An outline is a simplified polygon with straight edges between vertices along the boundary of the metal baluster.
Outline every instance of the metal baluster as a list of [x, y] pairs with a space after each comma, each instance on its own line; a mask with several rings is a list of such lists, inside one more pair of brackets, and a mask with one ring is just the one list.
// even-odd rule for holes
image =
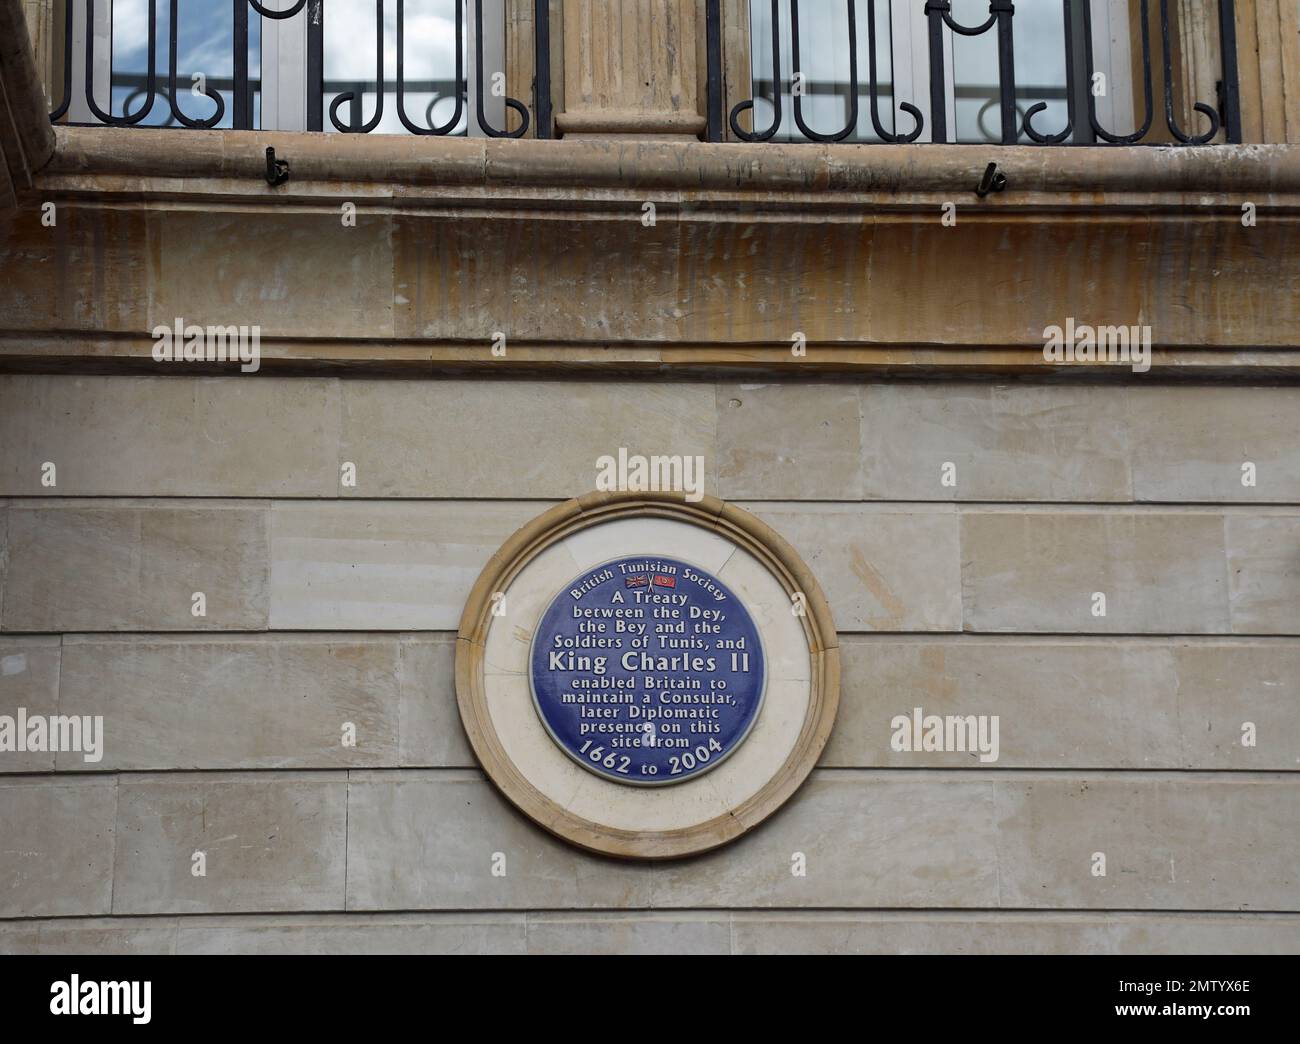
[[476, 104], [478, 124], [485, 134], [491, 137], [504, 138], [518, 138], [523, 136], [529, 127], [530, 117], [527, 108], [518, 100], [508, 97], [504, 98], [505, 105], [519, 114], [521, 118], [521, 125], [514, 131], [499, 130], [491, 125], [487, 118], [483, 101], [483, 27], [482, 0], [475, 0], [475, 46], [477, 79]]
[[782, 115], [782, 101], [780, 83], [780, 42], [779, 19], [779, 0], [771, 0], [772, 57], [774, 106], [773, 122], [767, 130], [762, 132], [757, 131], [747, 132], [739, 126], [738, 117], [742, 112], [755, 109], [755, 98], [739, 102], [732, 109], [729, 116], [729, 122], [733, 132], [740, 140], [748, 142], [768, 141], [775, 135], [781, 125]]
[[168, 99], [172, 115], [183, 125], [190, 128], [210, 129], [220, 122], [225, 112], [225, 103], [219, 92], [209, 88], [205, 81], [201, 92], [216, 104], [216, 110], [208, 119], [198, 120], [191, 119], [184, 114], [180, 107], [177, 95], [177, 74], [179, 29], [178, 24], [178, 10], [179, 0], [170, 0], [169, 15], [169, 52]]
[[1235, 0], [1219, 0], [1221, 58], [1223, 73], [1222, 83], [1225, 137], [1228, 143], [1242, 143], [1242, 132], [1240, 102], [1240, 90], [1235, 22]]
[[[978, 27], [963, 26], [952, 17], [950, 0], [930, 0], [925, 7], [931, 18], [930, 55], [931, 70], [932, 118], [946, 105], [946, 84], [943, 74], [943, 42], [940, 22], [958, 34], [970, 37], [980, 36], [996, 25], [998, 29], [999, 79], [1001, 123], [1001, 139], [1003, 144], [1015, 144], [1018, 137], [1018, 124], [1016, 107], [1012, 18], [1014, 14], [1013, 0], [990, 0], [990, 13], [988, 19]], [[946, 139], [946, 128], [942, 126], [936, 128], [936, 140]], [[943, 138], [937, 136], [943, 131]]]
[[534, 105], [536, 126], [535, 135], [540, 139], [552, 138], [552, 110], [550, 54], [550, 0], [535, 0], [534, 11], [534, 46], [535, 56]]
[[307, 95], [307, 131], [323, 131], [324, 56], [323, 0], [310, 0], [307, 17], [306, 89]]
[[396, 103], [397, 113], [402, 123], [411, 133], [419, 135], [444, 135], [455, 129], [461, 120], [464, 108], [464, 98], [462, 92], [464, 79], [463, 64], [463, 25], [462, 0], [455, 0], [455, 38], [456, 68], [454, 84], [455, 106], [451, 119], [439, 126], [432, 126], [432, 104], [426, 114], [430, 121], [430, 127], [420, 127], [409, 119], [404, 110], [405, 89], [404, 46], [404, 0], [397, 0], [397, 80]]
[[232, 94], [233, 98], [232, 125], [234, 129], [250, 129], [252, 125], [251, 97], [249, 87], [248, 42], [248, 5], [245, 0], [233, 0], [233, 23], [232, 36], [234, 84]]
[[999, 64], [999, 82], [1001, 99], [1002, 144], [1017, 144], [1019, 125], [1015, 95], [1014, 41], [1013, 25], [1014, 9], [1013, 0], [990, 0], [990, 15], [997, 17]]
[[[364, 123], [360, 123], [363, 88], [361, 84], [355, 85], [354, 89], [340, 94], [334, 98], [329, 107], [329, 118], [335, 128], [344, 133], [368, 133], [378, 126], [383, 114], [385, 86], [384, 69], [384, 33], [383, 0], [376, 0], [376, 101], [374, 114], [370, 120]], [[352, 103], [351, 118], [346, 125], [338, 119], [338, 110], [344, 103]]]
[[947, 96], [943, 28], [943, 19], [951, 13], [950, 0], [927, 0], [924, 10], [928, 20], [928, 40], [931, 116], [931, 142], [944, 144], [947, 140]]
[[73, 57], [72, 53], [73, 35], [73, 0], [65, 0], [64, 37], [63, 45], [64, 51], [62, 86], [62, 102], [50, 115], [51, 122], [56, 122], [66, 114], [70, 106], [72, 98], [72, 67]]
[[1150, 131], [1154, 116], [1148, 7], [1148, 0], [1140, 0], [1140, 17], [1142, 34], [1143, 84], [1145, 96], [1145, 119], [1143, 125], [1130, 135], [1117, 135], [1102, 127], [1096, 114], [1096, 98], [1091, 89], [1091, 82], [1095, 72], [1092, 38], [1091, 0], [1083, 6], [1085, 33], [1084, 45], [1089, 88], [1087, 93], [1089, 121], [1095, 136], [1111, 144], [1132, 144], [1138, 142]]
[[1185, 144], [1201, 145], [1210, 142], [1220, 130], [1219, 114], [1210, 106], [1201, 102], [1195, 102], [1192, 107], [1210, 120], [1210, 128], [1204, 135], [1194, 137], [1187, 134], [1179, 127], [1174, 114], [1173, 97], [1172, 54], [1170, 46], [1170, 38], [1168, 8], [1168, 0], [1160, 0], [1160, 14], [1161, 18], [1163, 73], [1165, 93], [1165, 110], [1167, 126], [1176, 139]]
[[[847, 137], [856, 129], [859, 109], [858, 96], [856, 22], [856, 9], [855, 0], [847, 0], [850, 88], [849, 118], [844, 128], [833, 134], [822, 134], [811, 129], [802, 117], [802, 88], [794, 95], [794, 119], [801, 132], [811, 140], [821, 142], [838, 142]], [[795, 81], [802, 87], [799, 64], [800, 60], [798, 35], [799, 17], [798, 0], [790, 0], [792, 19], [792, 69]]]
[[156, 96], [156, 0], [149, 0], [148, 29], [148, 58], [145, 100], [140, 109], [128, 115], [125, 108], [123, 116], [114, 118], [111, 114], [111, 87], [108, 113], [100, 109], [95, 101], [93, 89], [94, 53], [94, 0], [86, 0], [86, 31], [85, 92], [87, 105], [96, 118], [109, 125], [118, 126], [130, 126], [140, 123], [153, 108]]
[[1072, 0], [1063, 0], [1064, 36], [1064, 51], [1066, 62], [1067, 125], [1062, 131], [1054, 135], [1043, 135], [1032, 126], [1033, 116], [1049, 107], [1046, 102], [1035, 103], [1026, 111], [1023, 122], [1024, 131], [1030, 139], [1040, 144], [1058, 144], [1069, 138], [1073, 131], [1075, 123], [1075, 89]]
[[876, 135], [888, 143], [909, 143], [915, 141], [923, 131], [923, 117], [919, 110], [908, 102], [897, 102], [897, 80], [896, 69], [893, 78], [894, 93], [898, 108], [912, 116], [915, 124], [913, 131], [907, 135], [902, 135], [895, 133], [886, 132], [881, 123], [878, 112], [878, 100], [875, 23], [875, 0], [868, 0], [869, 89], [870, 103], [870, 116]]

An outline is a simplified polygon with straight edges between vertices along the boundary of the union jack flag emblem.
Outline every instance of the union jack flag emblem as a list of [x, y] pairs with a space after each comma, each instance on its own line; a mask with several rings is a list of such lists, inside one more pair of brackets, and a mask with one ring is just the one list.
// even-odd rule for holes
[[649, 581], [648, 577], [644, 575], [639, 575], [635, 576], [629, 576], [625, 578], [625, 588], [638, 588], [647, 586]]

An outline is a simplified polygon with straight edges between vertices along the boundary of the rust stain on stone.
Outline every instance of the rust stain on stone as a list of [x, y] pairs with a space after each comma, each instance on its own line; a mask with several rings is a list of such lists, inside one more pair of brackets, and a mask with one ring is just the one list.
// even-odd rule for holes
[[885, 610], [885, 615], [869, 617], [868, 622], [872, 627], [880, 629], [893, 629], [902, 622], [904, 614], [903, 602], [895, 595], [881, 576], [867, 561], [861, 550], [855, 547], [851, 549], [853, 571]]
[[920, 663], [924, 669], [921, 674], [921, 681], [925, 691], [937, 701], [946, 704], [954, 700], [957, 695], [957, 686], [955, 680], [946, 670], [946, 650], [941, 646], [936, 645], [923, 648], [920, 655]]

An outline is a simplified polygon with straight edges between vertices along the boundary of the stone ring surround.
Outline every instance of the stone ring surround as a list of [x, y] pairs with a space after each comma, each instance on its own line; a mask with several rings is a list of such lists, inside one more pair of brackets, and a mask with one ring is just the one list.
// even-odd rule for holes
[[[705, 852], [740, 836], [774, 812], [797, 790], [814, 766], [830, 734], [838, 706], [840, 673], [838, 641], [827, 601], [812, 573], [785, 539], [754, 516], [713, 496], [688, 504], [680, 493], [590, 493], [555, 506], [521, 528], [491, 557], [471, 591], [460, 622], [456, 656], [456, 690], [462, 722], [480, 764], [506, 798], [545, 829], [587, 850], [628, 858], [665, 859]], [[769, 674], [760, 716], [745, 741], [712, 771], [668, 787], [635, 787], [605, 779], [581, 767], [554, 742], [535, 710], [530, 684], [528, 656], [535, 630], [549, 602], [580, 572], [624, 554], [659, 555], [693, 562], [719, 576], [745, 604], [760, 631]], [[806, 609], [801, 616], [792, 611], [796, 595], [802, 593]]]

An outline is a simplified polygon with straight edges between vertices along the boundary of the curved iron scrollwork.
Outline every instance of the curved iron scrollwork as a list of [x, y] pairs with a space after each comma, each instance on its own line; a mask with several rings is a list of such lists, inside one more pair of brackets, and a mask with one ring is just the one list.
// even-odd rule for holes
[[[855, 0], [847, 0], [849, 59], [849, 112], [846, 126], [834, 133], [822, 133], [811, 129], [803, 115], [801, 90], [793, 93], [795, 121], [803, 135], [816, 142], [841, 142], [857, 130], [861, 87], [858, 80], [856, 10]], [[921, 136], [925, 120], [919, 109], [903, 101], [897, 106], [913, 118], [914, 127], [907, 135], [889, 131], [883, 126], [879, 109], [879, 85], [876, 52], [876, 0], [868, 0], [868, 23], [867, 30], [869, 54], [867, 91], [869, 99], [869, 114], [875, 134], [882, 141], [890, 143], [911, 143]], [[729, 124], [736, 137], [743, 141], [758, 142], [772, 140], [782, 124], [782, 107], [779, 89], [781, 67], [780, 0], [771, 0], [771, 55], [772, 81], [777, 94], [773, 102], [772, 123], [764, 130], [745, 131], [739, 124], [739, 115], [755, 109], [755, 99], [742, 100], [729, 113]], [[796, 84], [801, 82], [799, 30], [800, 19], [798, 0], [790, 0], [791, 19], [792, 69]]]
[[[335, 97], [328, 107], [329, 118], [334, 127], [343, 133], [367, 133], [374, 130], [382, 120], [386, 85], [383, 62], [384, 0], [376, 0], [376, 49], [375, 112], [366, 123], [344, 122], [338, 117], [339, 109], [345, 104], [357, 105], [360, 90], [346, 91]], [[406, 129], [417, 135], [444, 135], [453, 131], [461, 121], [465, 97], [456, 90], [455, 107], [451, 119], [439, 126], [432, 126], [431, 116], [432, 106], [428, 111], [431, 126], [422, 127], [410, 120], [404, 109], [405, 91], [405, 33], [404, 0], [398, 0], [397, 15], [397, 111], [399, 119]], [[476, 115], [479, 126], [488, 137], [522, 138], [530, 126], [530, 111], [519, 101], [508, 96], [503, 99], [505, 105], [520, 115], [520, 125], [513, 131], [498, 129], [488, 120], [484, 104], [483, 61], [483, 23], [482, 0], [475, 0], [475, 56], [479, 79], [476, 95]], [[456, 59], [456, 84], [464, 81], [462, 46], [464, 35], [462, 0], [457, 0], [455, 41]]]
[[915, 128], [909, 135], [901, 135], [896, 132], [886, 132], [879, 118], [878, 105], [876, 42], [876, 15], [875, 0], [868, 0], [869, 101], [870, 105], [870, 116], [875, 133], [883, 141], [889, 143], [911, 143], [919, 137], [924, 127], [923, 117], [919, 109], [907, 102], [899, 102], [898, 107], [913, 118]]
[[[1072, 0], [1062, 0], [1063, 6], [1066, 82], [1067, 121], [1064, 129], [1056, 134], [1043, 134], [1033, 126], [1033, 117], [1048, 108], [1048, 102], [1037, 102], [1026, 111], [1023, 118], [1023, 131], [1030, 139], [1039, 144], [1059, 144], [1065, 141], [1072, 135], [1075, 125], [1075, 84], [1074, 63], [1071, 58], [1074, 53], [1073, 28], [1073, 11]], [[1089, 0], [1083, 0], [1086, 6]]]
[[346, 133], [368, 133], [377, 127], [382, 118], [385, 88], [384, 67], [384, 18], [383, 14], [384, 0], [376, 0], [376, 75], [375, 110], [371, 119], [364, 123], [342, 123], [338, 117], [338, 110], [344, 103], [353, 104], [359, 102], [360, 89], [341, 93], [333, 99], [329, 106], [328, 113], [331, 122], [337, 130]]
[[1139, 0], [1143, 67], [1143, 83], [1145, 99], [1145, 117], [1142, 126], [1130, 135], [1116, 134], [1103, 127], [1097, 118], [1096, 95], [1091, 88], [1096, 72], [1094, 62], [1092, 38], [1091, 4], [1085, 2], [1083, 9], [1084, 14], [1086, 70], [1089, 80], [1089, 89], [1087, 93], [1090, 126], [1095, 136], [1110, 144], [1133, 144], [1145, 137], [1150, 131], [1154, 116], [1154, 101], [1152, 87], [1148, 0]]
[[[1152, 57], [1148, 0], [1139, 0], [1139, 18], [1141, 26], [1142, 76], [1144, 99], [1143, 124], [1130, 134], [1117, 134], [1104, 127], [1097, 118], [1096, 93], [1091, 89], [1096, 72], [1093, 53], [1091, 7], [1089, 0], [1084, 0], [1082, 9], [1083, 17], [1085, 69], [1088, 79], [1087, 102], [1089, 125], [1096, 138], [1111, 144], [1136, 144], [1148, 136], [1154, 121], [1154, 95], [1152, 83]], [[1193, 110], [1208, 118], [1209, 127], [1202, 135], [1192, 136], [1181, 129], [1174, 111], [1173, 55], [1171, 44], [1168, 0], [1160, 0], [1160, 12], [1165, 119], [1169, 131], [1179, 143], [1194, 145], [1207, 144], [1215, 138], [1224, 125], [1219, 112], [1205, 103], [1193, 102]], [[1066, 92], [1069, 117], [1065, 130], [1055, 135], [1043, 135], [1032, 126], [1032, 117], [1048, 107], [1040, 101], [1026, 112], [1023, 124], [1025, 133], [1034, 141], [1043, 144], [1057, 144], [1069, 138], [1075, 124], [1075, 90], [1072, 4], [1070, 0], [1063, 0], [1067, 83]], [[1225, 33], [1221, 46], [1226, 49], [1235, 45]], [[1235, 54], [1225, 58], [1225, 65], [1235, 66]], [[1221, 9], [1231, 16], [1231, 3], [1225, 1]]]
[[307, 0], [298, 0], [292, 7], [279, 11], [265, 8], [256, 0], [247, 0], [254, 11], [263, 17], [278, 20], [290, 18], [302, 11]]
[[953, 17], [950, 0], [927, 0], [924, 10], [929, 20], [929, 56], [931, 76], [932, 123], [935, 141], [946, 141], [946, 113], [947, 89], [943, 74], [944, 58], [943, 25], [960, 36], [977, 37], [997, 27], [999, 105], [1001, 118], [1001, 140], [1004, 145], [1017, 143], [1020, 122], [1015, 97], [1016, 88], [1013, 23], [1015, 8], [1013, 0], [989, 0], [989, 17], [979, 26], [965, 26]]
[[782, 122], [782, 107], [779, 87], [780, 81], [780, 47], [779, 0], [771, 0], [772, 58], [772, 80], [775, 96], [773, 102], [773, 122], [767, 130], [762, 132], [746, 132], [739, 126], [738, 117], [742, 112], [755, 110], [755, 102], [753, 98], [739, 102], [732, 109], [729, 115], [729, 122], [733, 132], [741, 141], [756, 142], [769, 141], [777, 132]]
[[[1148, 136], [1154, 122], [1154, 99], [1149, 0], [1139, 0], [1139, 15], [1141, 24], [1142, 74], [1144, 98], [1144, 117], [1142, 125], [1131, 134], [1117, 134], [1104, 127], [1097, 118], [1095, 94], [1088, 90], [1089, 121], [1092, 131], [1099, 139], [1112, 144], [1134, 144]], [[1193, 136], [1182, 131], [1174, 111], [1173, 61], [1171, 45], [1168, 0], [1160, 0], [1160, 13], [1162, 53], [1162, 76], [1166, 125], [1174, 138], [1182, 144], [1201, 145], [1211, 142], [1218, 134], [1223, 125], [1219, 112], [1205, 103], [1193, 102], [1193, 110], [1209, 119], [1209, 129], [1201, 135]], [[1086, 70], [1090, 81], [1096, 75], [1092, 46], [1092, 28], [1090, 4], [1084, 3], [1084, 11]], [[1224, 39], [1222, 46], [1227, 48], [1232, 41]]]
[[[118, 126], [131, 126], [139, 123], [148, 116], [156, 101], [156, 62], [155, 58], [157, 21], [156, 0], [149, 0], [146, 86], [144, 90], [144, 100], [140, 108], [131, 114], [124, 110], [122, 117], [111, 116], [111, 96], [108, 111], [100, 109], [94, 98], [94, 16], [95, 0], [85, 0], [86, 15], [85, 22], [86, 41], [85, 56], [85, 97], [88, 108], [96, 118], [107, 125]], [[67, 41], [69, 48], [67, 60], [71, 60], [71, 37]], [[68, 17], [71, 18], [72, 4], [68, 3]]]
[[463, 37], [463, 24], [462, 5], [455, 3], [455, 39], [456, 62], [454, 89], [455, 106], [451, 118], [439, 126], [433, 123], [433, 110], [440, 98], [435, 96], [429, 103], [424, 114], [428, 127], [421, 127], [410, 120], [405, 111], [405, 81], [404, 58], [405, 51], [404, 0], [397, 0], [397, 81], [396, 110], [401, 123], [414, 135], [445, 135], [454, 130], [461, 120], [464, 108], [463, 86], [464, 82], [462, 41]]
[[521, 102], [507, 96], [503, 98], [505, 105], [519, 114], [521, 121], [520, 127], [513, 131], [500, 130], [491, 125], [484, 108], [483, 71], [483, 27], [482, 0], [475, 0], [475, 45], [476, 67], [478, 78], [478, 89], [476, 93], [478, 124], [482, 131], [490, 137], [501, 138], [520, 138], [527, 132], [530, 121], [528, 110]]
[[[1184, 104], [1175, 96], [1174, 35], [1169, 0], [1161, 0], [1158, 9], [1162, 69], [1153, 75], [1153, 7], [1148, 0], [1131, 0], [1140, 28], [1142, 99], [1141, 125], [1130, 135], [1113, 132], [1100, 121], [1094, 84], [1098, 74], [1093, 52], [1091, 0], [1062, 0], [1064, 34], [1065, 88], [1049, 87], [1054, 96], [1065, 98], [1066, 119], [1062, 128], [1054, 131], [1035, 125], [1050, 103], [1017, 96], [1014, 23], [1018, 8], [1013, 0], [989, 0], [987, 18], [970, 26], [954, 18], [952, 0], [925, 0], [921, 9], [928, 38], [929, 92], [929, 139], [936, 142], [952, 141], [950, 108], [954, 102], [954, 89], [949, 79], [951, 41], [955, 38], [996, 34], [998, 69], [996, 85], [985, 110], [1000, 112], [1001, 130], [991, 129], [988, 136], [1006, 145], [1025, 141], [1051, 146], [1070, 142], [1130, 145], [1149, 140], [1155, 119], [1155, 91], [1163, 86], [1165, 124], [1174, 143], [1205, 145], [1221, 135], [1233, 144], [1241, 141], [1241, 129], [1234, 0], [1216, 0], [1222, 72], [1217, 105], [1191, 100], [1191, 113], [1205, 118], [1198, 134], [1182, 127]], [[771, 0], [771, 68], [777, 89], [770, 126], [741, 128], [740, 117], [747, 111], [754, 113], [757, 99], [742, 100], [730, 110], [729, 123], [733, 138], [748, 142], [769, 141], [780, 130], [785, 99], [792, 94], [795, 120], [804, 139], [819, 142], [844, 141], [856, 123], [859, 90], [854, 0], [844, 0], [849, 32], [850, 126], [834, 133], [816, 132], [804, 118], [800, 90], [780, 93], [782, 3]], [[888, 132], [879, 117], [875, 3], [868, 0], [870, 58], [866, 91], [871, 101], [871, 122], [877, 138], [885, 142], [911, 142], [922, 136], [921, 113], [905, 102], [896, 107], [914, 117], [915, 126], [910, 133]], [[793, 69], [801, 70], [799, 0], [790, 0]], [[719, 100], [710, 95], [708, 111], [720, 114], [708, 127], [709, 140], [721, 140], [724, 127]], [[766, 45], [755, 42], [756, 66], [767, 65]], [[714, 28], [708, 46], [720, 53], [722, 32]], [[710, 16], [716, 20], [719, 0], [708, 0]], [[710, 82], [710, 91], [722, 91], [719, 76]], [[1138, 93], [1136, 74], [1131, 87]], [[1138, 39], [1131, 44], [1136, 57]]]
[[803, 93], [800, 60], [799, 26], [800, 22], [798, 0], [790, 0], [791, 12], [792, 72], [794, 81], [800, 88], [793, 92], [793, 110], [795, 122], [805, 137], [818, 142], [837, 142], [843, 140], [856, 129], [859, 111], [857, 61], [856, 0], [847, 0], [848, 43], [849, 51], [849, 112], [847, 122], [842, 129], [832, 134], [826, 134], [814, 131], [804, 120], [802, 108]]
[[[215, 111], [203, 118], [188, 115], [181, 107], [184, 84], [179, 85], [179, 0], [169, 0], [167, 111], [150, 125], [213, 128], [225, 121], [236, 129], [252, 128], [256, 82], [249, 74], [249, 12], [278, 22], [305, 15], [307, 40], [307, 129], [324, 130], [323, 104], [331, 89], [348, 88], [328, 100], [328, 121], [341, 133], [373, 132], [383, 120], [386, 92], [393, 88], [384, 71], [384, 0], [375, 0], [375, 107], [370, 119], [362, 121], [361, 103], [371, 89], [369, 83], [326, 83], [324, 76], [324, 0], [297, 0], [279, 11], [258, 0], [234, 0], [232, 37], [233, 77], [196, 79], [196, 91], [211, 101]], [[85, 45], [74, 53], [75, 0], [64, 0], [62, 98], [49, 114], [52, 122], [64, 120], [73, 106], [73, 63], [85, 61], [85, 109], [96, 123], [112, 126], [140, 125], [155, 109], [161, 89], [157, 67], [158, 0], [148, 0], [147, 74], [112, 74], [111, 91], [128, 86], [120, 115], [114, 116], [112, 96], [106, 109], [95, 99], [93, 83], [111, 57], [95, 53], [96, 0], [85, 0]], [[469, 88], [466, 69], [466, 0], [454, 0], [455, 38], [455, 78], [451, 81], [410, 81], [406, 75], [405, 0], [397, 0], [396, 111], [402, 126], [415, 135], [449, 135], [465, 122]], [[519, 115], [518, 125], [513, 131], [493, 126], [484, 103], [488, 89], [498, 96], [501, 72], [485, 72], [483, 2], [475, 0], [474, 58], [478, 76], [475, 116], [484, 135], [517, 138], [527, 134], [533, 121], [530, 110], [517, 98], [503, 97], [503, 106]], [[533, 0], [535, 77], [533, 85], [538, 137], [551, 136], [549, 0]], [[431, 89], [434, 96], [424, 110], [425, 125], [418, 124], [405, 109], [410, 91]], [[435, 105], [448, 100], [455, 102], [449, 120], [434, 122]], [[344, 105], [352, 106], [349, 120], [340, 116]], [[229, 92], [234, 104], [230, 105], [221, 90]]]
[[[1048, 109], [1048, 101], [1037, 101], [1021, 114], [1017, 107], [1013, 28], [1014, 0], [989, 0], [989, 15], [980, 25], [965, 25], [953, 17], [951, 0], [925, 0], [923, 11], [928, 29], [930, 80], [930, 140], [949, 141], [947, 106], [953, 102], [945, 79], [947, 32], [970, 38], [996, 30], [998, 55], [997, 103], [1001, 114], [1001, 143], [1027, 140], [1046, 146], [1078, 141], [1126, 145], [1147, 140], [1155, 121], [1155, 91], [1163, 87], [1164, 117], [1170, 138], [1181, 144], [1205, 145], [1223, 134], [1229, 142], [1241, 141], [1241, 121], [1235, 45], [1234, 0], [1217, 0], [1223, 72], [1218, 105], [1190, 100], [1191, 112], [1206, 121], [1198, 134], [1180, 124], [1184, 107], [1176, 98], [1169, 0], [1159, 0], [1161, 83], [1154, 78], [1150, 1], [1136, 0], [1141, 32], [1143, 123], [1131, 134], [1119, 134], [1102, 125], [1092, 82], [1097, 75], [1092, 40], [1092, 0], [1063, 0], [1066, 116], [1065, 127], [1055, 133], [1035, 126], [1035, 119]], [[325, 85], [324, 74], [323, 0], [297, 0], [277, 11], [256, 0], [234, 0], [233, 73], [230, 81], [204, 78], [196, 91], [212, 102], [213, 112], [205, 117], [190, 116], [182, 109], [179, 76], [179, 0], [170, 0], [165, 126], [212, 128], [227, 120], [236, 129], [252, 127], [255, 85], [248, 75], [249, 12], [280, 22], [305, 13], [307, 38], [307, 128], [323, 130], [322, 95], [347, 83]], [[74, 2], [65, 0], [62, 94], [50, 120], [64, 120], [73, 106], [74, 64], [84, 62], [84, 108], [99, 124], [123, 127], [139, 125], [154, 112], [161, 89], [157, 67], [157, 0], [149, 0], [145, 74], [113, 75], [106, 109], [95, 99], [95, 75], [112, 57], [95, 54], [96, 0], [84, 0], [85, 43], [82, 53], [74, 54]], [[721, 140], [725, 117], [736, 139], [749, 142], [771, 141], [782, 128], [784, 100], [781, 90], [781, 0], [771, 0], [771, 64], [775, 94], [770, 125], [763, 129], [753, 125], [757, 98], [742, 99], [727, 114], [722, 107], [720, 0], [706, 0], [709, 31], [708, 139]], [[419, 125], [406, 111], [406, 99], [415, 82], [406, 80], [405, 0], [397, 0], [396, 112], [403, 127], [413, 135], [453, 134], [465, 118], [469, 89], [465, 66], [466, 0], [455, 0], [456, 78], [440, 81]], [[833, 133], [813, 129], [805, 118], [799, 0], [789, 0], [794, 121], [803, 137], [813, 142], [841, 142], [858, 135], [863, 87], [859, 78], [856, 0], [844, 0], [848, 37], [847, 121]], [[501, 105], [519, 116], [517, 128], [495, 127], [488, 115], [485, 98], [501, 96], [502, 72], [485, 69], [483, 1], [474, 0], [474, 116], [483, 135], [515, 139], [528, 133], [532, 119], [529, 109], [516, 98], [502, 96]], [[328, 101], [329, 123], [343, 133], [367, 133], [381, 125], [389, 83], [384, 70], [384, 1], [376, 0], [375, 108], [369, 120], [362, 120], [362, 101], [370, 85], [357, 83]], [[922, 111], [908, 102], [896, 102], [896, 109], [914, 119], [911, 131], [887, 130], [881, 117], [875, 0], [867, 0], [868, 69], [865, 87], [873, 136], [886, 143], [915, 142], [926, 129]], [[548, 0], [534, 0], [536, 77], [533, 88], [540, 137], [550, 136]], [[434, 107], [445, 99], [455, 102], [451, 118], [435, 124]], [[119, 115], [113, 115], [113, 95], [124, 83], [130, 86]], [[740, 116], [751, 112], [751, 130], [740, 127]], [[351, 104], [351, 119], [340, 119], [342, 107]], [[229, 108], [223, 89], [232, 94]]]
[[216, 104], [215, 112], [207, 119], [199, 120], [192, 119], [184, 114], [179, 106], [177, 83], [178, 39], [178, 8], [179, 0], [170, 0], [168, 98], [171, 111], [176, 120], [187, 127], [209, 129], [217, 125], [225, 114], [225, 103], [220, 93], [209, 88], [205, 79], [200, 92]]
[[933, 10], [938, 13], [944, 23], [953, 31], [961, 35], [972, 37], [981, 35], [993, 27], [998, 18], [998, 14], [992, 3], [990, 7], [990, 14], [985, 23], [977, 27], [967, 27], [957, 22], [952, 16], [950, 0], [938, 0], [932, 3], [927, 3], [926, 12]]
[[1205, 134], [1193, 137], [1182, 131], [1176, 120], [1173, 109], [1173, 99], [1172, 54], [1170, 46], [1168, 0], [1160, 0], [1166, 121], [1169, 129], [1176, 139], [1185, 144], [1198, 145], [1209, 143], [1218, 133], [1221, 125], [1218, 111], [1202, 102], [1193, 102], [1193, 109], [1210, 119], [1210, 127]]

